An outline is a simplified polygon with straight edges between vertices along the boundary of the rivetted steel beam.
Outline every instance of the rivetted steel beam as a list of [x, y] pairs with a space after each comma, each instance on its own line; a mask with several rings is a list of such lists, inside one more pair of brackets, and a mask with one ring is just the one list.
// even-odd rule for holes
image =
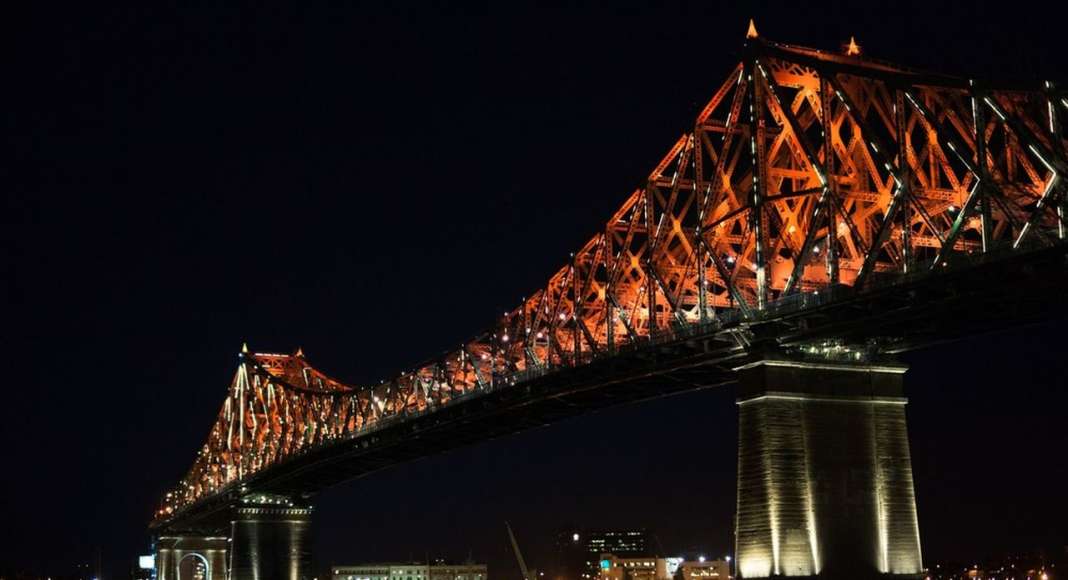
[[[787, 294], [791, 291], [803, 272], [804, 266], [814, 244], [816, 228], [816, 222], [822, 207], [826, 204], [830, 190], [830, 178], [826, 169], [819, 159], [800, 126], [799, 122], [790, 110], [783, 105], [778, 95], [780, 89], [773, 76], [767, 73], [762, 61], [757, 59], [757, 67], [768, 86], [771, 97], [770, 101], [787, 122], [792, 136], [815, 173], [821, 185], [821, 194], [818, 201], [812, 205], [809, 215], [809, 227], [798, 255], [795, 259], [792, 271], [783, 289], [783, 294]], [[828, 237], [834, 235], [828, 221]]]
[[616, 310], [617, 310], [619, 319], [623, 324], [631, 341], [635, 343], [639, 340], [639, 336], [632, 326], [624, 309], [619, 304], [615, 296], [608, 294], [609, 300]]
[[710, 247], [704, 237], [702, 236], [698, 238], [698, 243], [703, 245], [706, 249], [720, 277], [723, 281], [734, 302], [742, 312], [745, 319], [752, 319], [752, 311], [748, 304], [734, 283], [730, 272], [726, 267], [714, 249]]
[[[1051, 141], [1057, 149], [1062, 159], [1068, 157], [1068, 153], [1065, 149], [1064, 143], [1060, 136], [1062, 129], [1062, 124], [1055, 105], [1056, 93], [1054, 85], [1051, 81], [1045, 81], [1044, 86], [1047, 104], [1047, 110], [1049, 125], [1049, 130]], [[1061, 239], [1068, 237], [1068, 229], [1065, 222], [1066, 204], [1065, 196], [1062, 195], [1057, 205], [1056, 210], [1058, 217], [1058, 238]]]
[[[764, 203], [763, 198], [766, 186], [766, 163], [765, 144], [766, 134], [763, 111], [763, 97], [759, 83], [753, 82], [749, 97], [750, 138], [752, 166], [752, 182], [749, 203], [749, 228], [753, 235], [756, 283], [757, 309], [763, 311], [766, 307], [768, 294], [767, 271], [768, 267], [764, 240], [765, 236]], [[755, 59], [747, 63], [747, 78], [752, 79], [756, 76]]]
[[864, 146], [893, 178], [895, 186], [890, 203], [866, 253], [864, 261], [857, 274], [853, 287], [862, 288], [865, 280], [872, 270], [879, 251], [888, 238], [896, 214], [909, 198], [910, 186], [901, 174], [900, 167], [896, 167], [887, 156], [890, 150], [882, 142], [877, 133], [872, 130], [861, 116], [855, 112], [859, 110], [832, 72], [828, 75], [823, 71], [818, 71], [834, 91], [835, 95], [845, 106], [847, 115], [861, 130]]
[[[783, 106], [779, 98], [779, 85], [772, 76], [768, 75], [763, 65], [758, 61], [757, 65], [768, 84], [772, 98], [771, 102], [781, 113], [789, 125], [791, 133], [800, 146], [805, 158], [816, 173], [824, 190], [825, 199], [836, 209], [848, 228], [854, 244], [867, 254], [871, 253], [871, 248], [865, 248], [864, 240], [852, 219], [842, 205], [841, 201], [836, 198], [830, 186], [830, 176], [817, 157], [815, 151], [805, 136], [794, 112]], [[794, 272], [791, 272], [790, 279], [796, 280], [795, 275], [800, 276], [806, 256], [806, 245], [811, 249], [811, 236], [805, 236], [807, 244], [803, 244], [801, 250], [801, 258], [795, 264]], [[837, 234], [834, 220], [828, 216], [828, 238], [830, 244], [834, 244], [834, 238]], [[815, 218], [819, 211], [819, 203], [813, 209], [812, 217]], [[813, 229], [809, 229], [808, 234], [813, 234]], [[829, 209], [827, 216], [833, 215]]]
[[1016, 249], [1037, 221], [1047, 204], [1051, 199], [1060, 176], [1068, 174], [1068, 165], [1058, 153], [1050, 149], [1032, 134], [1028, 128], [1017, 120], [1004, 112], [990, 95], [984, 95], [982, 101], [991, 109], [1004, 125], [1008, 126], [1017, 137], [1024, 140], [1028, 149], [1051, 171], [1051, 176], [1031, 215], [1022, 228], [1012, 247]]

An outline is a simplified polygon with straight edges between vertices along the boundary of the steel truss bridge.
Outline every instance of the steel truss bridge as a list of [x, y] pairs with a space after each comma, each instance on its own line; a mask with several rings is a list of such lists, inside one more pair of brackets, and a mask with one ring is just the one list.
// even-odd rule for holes
[[606, 222], [547, 282], [471, 340], [376, 385], [349, 385], [314, 369], [303, 355], [243, 352], [217, 418], [186, 476], [164, 498], [151, 527], [159, 534], [226, 529], [234, 503], [265, 500], [297, 505], [327, 486], [415, 458], [608, 406], [736, 381], [738, 369], [771, 356], [792, 360], [871, 364], [908, 349], [1042, 319], [1052, 313], [1068, 284], [1066, 257], [1067, 94], [1048, 82], [1037, 86], [1003, 86], [917, 70], [861, 56], [854, 42], [841, 54], [762, 40], [751, 26], [740, 63], [730, 70], [696, 118]]

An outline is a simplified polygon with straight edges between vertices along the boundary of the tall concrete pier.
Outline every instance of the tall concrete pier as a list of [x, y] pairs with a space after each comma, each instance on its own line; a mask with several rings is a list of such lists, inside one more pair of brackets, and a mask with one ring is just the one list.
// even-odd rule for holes
[[231, 526], [231, 560], [232, 564], [230, 580], [301, 580], [311, 577], [309, 570], [309, 548], [307, 535], [310, 527], [312, 508], [295, 505], [291, 499], [280, 496], [258, 496], [234, 507]]
[[291, 497], [274, 495], [257, 494], [243, 497], [224, 511], [222, 517], [229, 517], [229, 534], [220, 527], [212, 534], [181, 532], [157, 537], [156, 571], [158, 580], [310, 580], [309, 548], [307, 535], [311, 522], [312, 507], [298, 504]]
[[906, 367], [895, 364], [860, 364], [779, 359], [767, 359], [739, 368], [739, 404], [738, 498], [736, 536], [738, 572], [742, 578], [789, 577], [843, 579], [918, 577], [922, 568], [902, 383]]
[[229, 541], [228, 537], [188, 534], [178, 534], [158, 537], [157, 542], [156, 567], [156, 580], [228, 580], [228, 551]]

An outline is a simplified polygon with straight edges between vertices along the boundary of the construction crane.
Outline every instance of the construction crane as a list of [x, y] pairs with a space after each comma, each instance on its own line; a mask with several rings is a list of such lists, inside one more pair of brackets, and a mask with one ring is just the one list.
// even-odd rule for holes
[[524, 580], [537, 580], [537, 570], [528, 570], [518, 544], [511, 527], [506, 520], [505, 522], [509, 537], [517, 559], [520, 570]]

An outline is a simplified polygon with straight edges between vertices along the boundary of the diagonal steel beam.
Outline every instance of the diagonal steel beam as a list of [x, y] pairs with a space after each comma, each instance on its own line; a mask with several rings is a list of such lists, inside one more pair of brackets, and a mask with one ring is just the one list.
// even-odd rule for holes
[[[635, 343], [639, 340], [639, 336], [630, 324], [625, 309], [621, 307], [614, 295], [606, 294], [617, 313], [619, 319], [623, 324], [631, 341]], [[607, 323], [612, 324], [612, 320]]]
[[[988, 197], [988, 187], [1001, 193], [983, 169], [986, 161], [979, 158], [980, 166], [976, 167], [968, 157], [961, 152], [968, 149], [950, 136], [943, 124], [939, 123], [931, 111], [907, 89], [902, 93], [924, 120], [934, 131], [939, 146], [952, 152], [977, 180], [965, 203], [951, 227], [930, 267], [932, 270], [944, 264], [948, 254], [952, 251], [967, 219], [980, 199]], [[976, 137], [976, 151], [983, 151], [982, 143], [985, 139], [977, 132]], [[925, 211], [923, 217], [929, 221]], [[984, 232], [988, 224], [984, 223]], [[984, 241], [988, 235], [984, 233]], [[975, 130], [979, 131], [978, 124]]]
[[686, 322], [679, 309], [676, 301], [653, 264], [648, 261], [645, 263], [647, 273], [652, 277], [661, 293], [664, 295], [675, 319], [680, 325], [684, 325]]
[[[895, 189], [881, 223], [873, 238], [871, 244], [865, 253], [865, 258], [854, 282], [854, 287], [861, 288], [870, 272], [872, 271], [879, 252], [887, 240], [897, 213], [909, 198], [910, 186], [901, 173], [901, 168], [895, 165], [887, 156], [890, 150], [857, 112], [858, 108], [841, 85], [832, 71], [829, 75], [823, 70], [818, 70], [819, 74], [828, 82], [837, 97], [845, 106], [847, 115], [861, 130], [864, 146], [883, 168], [889, 172], [895, 182]], [[904, 147], [903, 142], [899, 146]]]
[[698, 243], [704, 246], [709, 256], [712, 260], [720, 277], [723, 281], [735, 303], [742, 312], [745, 319], [752, 319], [752, 312], [749, 306], [734, 283], [730, 272], [723, 263], [721, 259], [713, 248], [708, 244], [703, 235], [698, 237]]
[[1056, 151], [1049, 148], [1039, 139], [1022, 123], [1012, 116], [1007, 114], [988, 94], [981, 99], [993, 111], [1000, 121], [1010, 127], [1017, 136], [1024, 139], [1031, 151], [1052, 171], [1061, 175], [1068, 174], [1068, 162]]
[[[757, 66], [768, 87], [771, 98], [770, 102], [789, 125], [791, 135], [815, 173], [821, 184], [821, 195], [817, 202], [813, 204], [808, 217], [808, 229], [798, 255], [795, 259], [793, 268], [783, 290], [784, 295], [789, 294], [803, 273], [804, 266], [815, 243], [816, 221], [822, 208], [827, 202], [830, 191], [828, 173], [812, 147], [800, 126], [799, 122], [791, 110], [783, 105], [778, 95], [781, 89], [773, 76], [768, 74], [762, 61], [758, 59]], [[833, 235], [828, 224], [828, 236]]]
[[1029, 150], [1051, 171], [1051, 176], [1033, 211], [1021, 229], [1018, 236], [1012, 245], [1013, 249], [1018, 248], [1027, 234], [1037, 221], [1047, 206], [1047, 202], [1053, 198], [1056, 185], [1062, 175], [1068, 174], [1068, 165], [1057, 151], [1048, 148], [1022, 123], [1004, 111], [990, 95], [984, 95], [981, 100], [991, 109], [1004, 125], [1010, 128], [1017, 137], [1023, 139]]
[[802, 151], [807, 161], [814, 170], [818, 179], [825, 188], [828, 184], [829, 178], [824, 167], [803, 131], [798, 120], [789, 107], [784, 106], [779, 96], [781, 88], [772, 75], [768, 74], [762, 60], [757, 59], [756, 65], [769, 90], [770, 102], [773, 106], [784, 118], [789, 126], [793, 139]]

